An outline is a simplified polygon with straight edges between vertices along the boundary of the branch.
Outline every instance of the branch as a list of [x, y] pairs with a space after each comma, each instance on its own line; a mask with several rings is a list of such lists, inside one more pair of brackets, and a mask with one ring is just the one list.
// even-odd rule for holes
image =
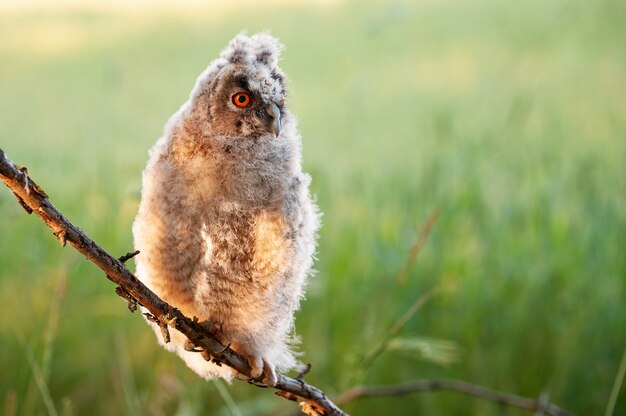
[[[6, 157], [5, 153], [0, 148], [0, 176], [5, 184], [11, 189], [21, 205], [29, 214], [33, 212], [43, 220], [64, 247], [67, 241], [89, 260], [105, 272], [107, 278], [119, 286], [115, 292], [129, 302], [129, 308], [132, 312], [138, 303], [149, 311], [151, 319], [158, 323], [166, 340], [169, 336], [168, 327], [172, 327], [184, 334], [195, 345], [203, 348], [210, 353], [215, 363], [219, 365], [224, 364], [234, 369], [252, 384], [264, 387], [258, 380], [251, 379], [251, 370], [245, 359], [223, 344], [210, 332], [162, 300], [133, 275], [123, 264], [132, 254], [115, 259], [72, 223], [51, 203], [46, 194], [28, 175], [26, 168], [19, 167]], [[323, 391], [306, 383], [300, 378], [292, 378], [279, 374], [275, 388], [279, 396], [299, 403], [303, 412], [312, 415], [347, 415], [328, 398]]]
[[[250, 377], [251, 370], [246, 361], [229, 347], [224, 345], [210, 332], [162, 300], [134, 276], [123, 264], [139, 252], [130, 253], [117, 259], [110, 255], [60, 213], [49, 200], [47, 194], [28, 176], [27, 169], [15, 165], [0, 148], [0, 176], [5, 184], [11, 189], [21, 206], [29, 213], [36, 213], [52, 231], [63, 247], [68, 242], [89, 260], [105, 272], [107, 278], [117, 284], [116, 293], [127, 301], [132, 313], [138, 304], [150, 311], [147, 317], [161, 326], [164, 339], [169, 339], [169, 327], [175, 328], [189, 338], [193, 344], [204, 349], [210, 353], [214, 362], [219, 365], [224, 364], [236, 370], [242, 379], [260, 387], [267, 387]], [[395, 385], [372, 387], [355, 387], [341, 394], [335, 401], [340, 404], [367, 397], [396, 396], [417, 392], [449, 390], [491, 401], [499, 404], [556, 416], [569, 416], [569, 412], [547, 402], [547, 396], [536, 400], [496, 391], [480, 386], [457, 380], [437, 379], [426, 379]], [[310, 415], [347, 415], [327, 397], [323, 391], [306, 383], [302, 378], [306, 372], [294, 378], [277, 374], [276, 394], [286, 399], [298, 402], [303, 412]], [[435, 294], [430, 292], [416, 302], [410, 310], [411, 314]], [[436, 218], [434, 214], [429, 221], [429, 230]]]
[[340, 405], [357, 399], [388, 396], [400, 396], [416, 392], [439, 391], [445, 390], [452, 391], [490, 401], [498, 404], [517, 408], [529, 411], [540, 412], [547, 415], [560, 416], [571, 416], [571, 413], [541, 398], [537, 400], [527, 398], [511, 394], [500, 392], [481, 386], [458, 380], [446, 379], [425, 379], [394, 385], [367, 387], [362, 386], [351, 388], [340, 395], [334, 400]]

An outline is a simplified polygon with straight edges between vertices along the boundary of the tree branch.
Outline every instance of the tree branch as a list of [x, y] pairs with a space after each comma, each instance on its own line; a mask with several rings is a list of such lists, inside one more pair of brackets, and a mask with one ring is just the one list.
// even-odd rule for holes
[[[105, 272], [107, 278], [118, 285], [116, 293], [129, 302], [129, 310], [134, 311], [133, 305], [138, 304], [146, 308], [154, 320], [160, 325], [165, 339], [169, 336], [168, 327], [175, 328], [189, 338], [193, 344], [204, 349], [211, 354], [213, 362], [219, 365], [224, 364], [234, 369], [252, 384], [264, 387], [258, 380], [251, 380], [251, 370], [246, 361], [234, 351], [220, 343], [216, 337], [193, 320], [185, 316], [177, 309], [163, 301], [132, 274], [123, 264], [130, 254], [119, 259], [113, 257], [73, 224], [51, 203], [46, 194], [29, 176], [26, 168], [16, 166], [0, 148], [0, 176], [5, 184], [11, 189], [21, 205], [29, 214], [33, 212], [43, 220], [64, 247], [67, 241], [89, 260]], [[276, 394], [299, 403], [303, 412], [312, 415], [347, 415], [328, 398], [322, 390], [308, 384], [300, 378], [293, 378], [277, 374]]]
[[496, 403], [529, 411], [542, 412], [547, 415], [558, 416], [572, 416], [569, 412], [549, 402], [542, 397], [536, 400], [497, 391], [481, 386], [458, 380], [446, 379], [424, 379], [395, 385], [377, 386], [368, 387], [362, 386], [351, 388], [340, 395], [334, 401], [340, 405], [357, 399], [388, 396], [399, 396], [417, 392], [437, 391], [448, 390], [483, 399]]
[[[64, 247], [68, 242], [89, 260], [105, 272], [107, 278], [117, 284], [116, 293], [128, 302], [129, 311], [133, 312], [139, 304], [148, 310], [147, 318], [160, 325], [165, 340], [169, 339], [169, 327], [175, 328], [189, 338], [193, 344], [204, 349], [211, 354], [212, 361], [219, 365], [224, 364], [236, 370], [242, 379], [260, 387], [266, 387], [258, 380], [250, 379], [251, 370], [246, 361], [229, 347], [224, 345], [210, 332], [162, 300], [134, 276], [123, 264], [139, 252], [129, 253], [117, 259], [109, 254], [67, 219], [53, 205], [44, 191], [28, 176], [27, 169], [15, 165], [0, 148], [0, 176], [5, 184], [12, 190], [19, 203], [29, 214], [33, 212], [43, 220]], [[395, 385], [371, 387], [355, 387], [341, 394], [335, 401], [340, 404], [367, 397], [396, 396], [417, 392], [449, 390], [491, 401], [499, 404], [556, 416], [567, 416], [572, 414], [547, 401], [547, 396], [536, 400], [500, 392], [458, 380], [440, 379], [426, 379]], [[319, 389], [306, 383], [303, 379], [305, 372], [295, 378], [277, 374], [276, 394], [286, 399], [298, 402], [303, 413], [311, 415], [347, 415]], [[433, 293], [429, 293], [412, 307], [418, 309]], [[431, 227], [437, 215], [433, 215], [429, 221]]]

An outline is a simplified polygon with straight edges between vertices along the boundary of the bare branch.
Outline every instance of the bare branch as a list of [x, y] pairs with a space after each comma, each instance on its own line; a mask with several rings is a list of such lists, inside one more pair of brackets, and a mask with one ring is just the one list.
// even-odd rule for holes
[[364, 398], [391, 396], [399, 396], [419, 392], [427, 392], [447, 390], [479, 398], [503, 405], [554, 416], [571, 416], [571, 413], [547, 401], [547, 395], [543, 395], [537, 400], [500, 392], [481, 386], [458, 380], [444, 379], [424, 379], [395, 385], [367, 387], [362, 386], [349, 389], [336, 398], [335, 402], [341, 405], [348, 402]]
[[[169, 335], [168, 325], [184, 334], [195, 345], [204, 349], [211, 354], [215, 362], [226, 365], [236, 370], [245, 379], [259, 385], [260, 381], [251, 379], [251, 370], [246, 360], [231, 349], [223, 345], [216, 337], [193, 320], [185, 316], [178, 310], [163, 301], [132, 274], [120, 260], [110, 255], [64, 216], [50, 201], [45, 193], [29, 176], [26, 169], [16, 166], [0, 148], [0, 176], [5, 184], [12, 190], [22, 207], [40, 217], [64, 246], [67, 241], [90, 261], [103, 270], [108, 278], [120, 287], [116, 292], [131, 304], [136, 303], [146, 308], [161, 328], [165, 338]], [[301, 380], [278, 374], [275, 388], [282, 395], [299, 402], [302, 410], [311, 415], [346, 415], [321, 390]], [[125, 255], [122, 260], [128, 260]]]
[[[117, 284], [116, 293], [127, 301], [132, 312], [139, 304], [148, 310], [147, 317], [160, 326], [164, 339], [169, 340], [169, 327], [174, 328], [188, 337], [192, 344], [203, 349], [211, 355], [213, 363], [228, 365], [239, 373], [237, 377], [260, 387], [268, 387], [250, 377], [251, 370], [246, 360], [218, 340], [215, 335], [162, 300], [134, 276], [123, 263], [138, 253], [130, 253], [118, 259], [109, 254], [61, 214], [49, 200], [45, 192], [28, 176], [27, 169], [15, 165], [0, 148], [0, 176], [5, 184], [12, 190], [19, 203], [29, 214], [33, 212], [43, 220], [63, 246], [68, 242], [89, 260], [105, 272], [107, 278]], [[548, 395], [543, 395], [537, 400], [499, 392], [480, 386], [457, 380], [429, 379], [388, 386], [368, 387], [355, 387], [341, 394], [335, 401], [340, 404], [367, 397], [396, 396], [418, 392], [448, 390], [476, 397], [504, 405], [554, 416], [566, 416], [570, 413], [548, 402]], [[311, 415], [347, 415], [319, 389], [306, 383], [303, 378], [310, 367], [295, 379], [279, 373], [277, 377], [276, 394], [286, 399], [298, 402], [302, 412]], [[437, 290], [431, 290], [418, 299], [387, 333], [386, 339], [395, 335], [418, 310], [436, 294]], [[421, 248], [436, 217], [436, 211], [431, 216], [418, 242], [412, 251], [413, 260]], [[386, 348], [387, 344], [384, 339], [365, 360], [370, 363]], [[620, 372], [619, 385], [626, 370]]]

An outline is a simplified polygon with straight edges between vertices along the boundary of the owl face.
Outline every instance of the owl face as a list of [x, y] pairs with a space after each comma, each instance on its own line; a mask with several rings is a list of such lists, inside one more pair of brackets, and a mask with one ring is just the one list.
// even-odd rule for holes
[[285, 103], [285, 94], [284, 77], [277, 65], [280, 46], [276, 40], [269, 35], [259, 34], [252, 37], [238, 35], [221, 54], [219, 69], [215, 76], [208, 85], [208, 116], [213, 132], [218, 135], [235, 138], [249, 138], [269, 137], [279, 140], [281, 129], [287, 116], [287, 109]]
[[209, 110], [209, 116], [214, 132], [220, 135], [249, 138], [267, 135], [271, 135], [275, 138], [279, 137], [282, 124], [282, 118], [285, 111], [285, 98], [281, 88], [279, 92], [275, 94], [264, 93], [264, 82], [251, 77], [246, 67], [231, 64], [224, 68], [215, 79], [211, 94]]

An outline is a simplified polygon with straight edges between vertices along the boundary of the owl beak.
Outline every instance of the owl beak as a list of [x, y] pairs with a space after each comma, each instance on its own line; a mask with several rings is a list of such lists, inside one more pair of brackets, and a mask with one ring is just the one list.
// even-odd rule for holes
[[268, 119], [270, 126], [269, 125], [270, 130], [277, 139], [279, 135], [281, 128], [281, 122], [280, 111], [276, 104], [271, 103], [266, 111], [268, 115]]

